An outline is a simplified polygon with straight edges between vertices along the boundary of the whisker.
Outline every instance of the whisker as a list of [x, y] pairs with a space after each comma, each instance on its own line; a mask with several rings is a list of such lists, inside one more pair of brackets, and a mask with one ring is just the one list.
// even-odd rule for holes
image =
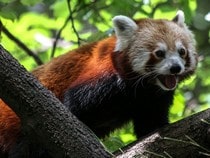
[[136, 93], [139, 85], [141, 85], [143, 87], [147, 86], [145, 85], [144, 84], [144, 80], [147, 79], [148, 79], [148, 81], [155, 79], [155, 77], [159, 76], [158, 75], [156, 70], [152, 70], [154, 71], [147, 72], [142, 75], [142, 74], [137, 76], [138, 78], [133, 84], [134, 89], [135, 91], [134, 92], [136, 97]]

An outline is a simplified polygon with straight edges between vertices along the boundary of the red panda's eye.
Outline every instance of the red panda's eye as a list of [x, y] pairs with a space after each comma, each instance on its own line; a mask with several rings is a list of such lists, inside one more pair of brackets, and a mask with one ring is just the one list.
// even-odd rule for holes
[[155, 55], [159, 58], [164, 58], [166, 53], [165, 51], [161, 50], [157, 50], [156, 52], [155, 50]]
[[178, 50], [178, 52], [181, 57], [185, 57], [186, 55], [186, 50], [183, 48], [182, 48]]

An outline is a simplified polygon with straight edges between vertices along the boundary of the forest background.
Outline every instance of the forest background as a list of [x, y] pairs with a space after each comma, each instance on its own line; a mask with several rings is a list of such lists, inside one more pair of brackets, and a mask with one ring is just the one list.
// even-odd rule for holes
[[[116, 15], [126, 15], [135, 19], [140, 18], [151, 18], [160, 19], [158, 18], [172, 19], [179, 9], [183, 10], [185, 14], [186, 22], [190, 29], [194, 32], [197, 43], [197, 48], [199, 56], [199, 61], [198, 68], [195, 75], [180, 85], [176, 92], [174, 103], [170, 110], [170, 121], [174, 122], [181, 119], [210, 107], [210, 42], [209, 38], [210, 34], [210, 15], [209, 0], [123, 0], [121, 1], [113, 0], [29, 0], [0, 0], [0, 42], [27, 70], [31, 71], [39, 65], [47, 62], [54, 57], [61, 55], [84, 44], [99, 40], [113, 34], [113, 29], [111, 19]], [[132, 124], [130, 123], [122, 129], [116, 131], [102, 141], [111, 152], [135, 140], [135, 136], [133, 135]]]

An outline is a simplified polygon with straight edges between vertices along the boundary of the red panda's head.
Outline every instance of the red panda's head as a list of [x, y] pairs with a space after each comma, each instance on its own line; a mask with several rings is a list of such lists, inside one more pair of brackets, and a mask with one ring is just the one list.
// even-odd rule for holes
[[194, 37], [190, 30], [189, 30], [184, 22], [184, 14], [182, 11], [178, 11], [176, 16], [171, 20], [165, 20], [143, 19], [135, 21], [125, 16], [117, 16], [113, 18], [113, 21], [117, 40], [115, 48], [115, 51], [120, 52], [126, 53], [132, 70], [133, 71], [143, 78], [147, 78], [150, 77], [152, 82], [157, 85], [164, 90], [171, 90], [175, 89], [178, 83], [193, 73], [196, 67], [197, 63], [197, 56]]

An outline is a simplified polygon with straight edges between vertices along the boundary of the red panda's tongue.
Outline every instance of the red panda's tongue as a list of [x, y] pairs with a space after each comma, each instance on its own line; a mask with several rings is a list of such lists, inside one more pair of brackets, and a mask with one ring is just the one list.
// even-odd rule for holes
[[161, 83], [167, 88], [170, 89], [174, 89], [175, 88], [177, 84], [177, 80], [175, 75], [165, 75], [163, 76], [162, 76], [159, 78]]
[[175, 88], [177, 83], [176, 78], [174, 75], [168, 75], [170, 76], [166, 76], [165, 79], [165, 84], [167, 88], [171, 89]]

